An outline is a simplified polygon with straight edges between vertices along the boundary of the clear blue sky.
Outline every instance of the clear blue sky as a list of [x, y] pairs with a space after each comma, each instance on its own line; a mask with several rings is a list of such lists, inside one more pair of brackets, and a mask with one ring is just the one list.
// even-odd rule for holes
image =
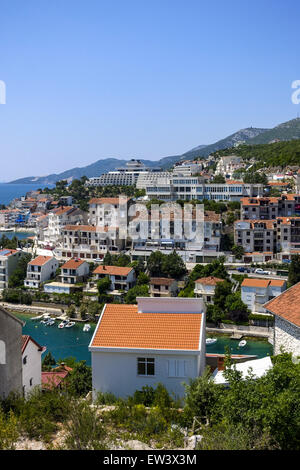
[[84, 166], [104, 157], [157, 159], [164, 156], [180, 154], [198, 145], [212, 143], [244, 127], [270, 127], [295, 117], [300, 110], [300, 106], [291, 103], [291, 81], [300, 80], [299, 33], [300, 2], [292, 0], [232, 0], [211, 2], [188, 0], [117, 0], [113, 1], [91, 0], [6, 0], [0, 4], [0, 79], [6, 83], [7, 91], [6, 105], [0, 105], [0, 131], [1, 181], [14, 179], [18, 177], [56, 173], [77, 166]]

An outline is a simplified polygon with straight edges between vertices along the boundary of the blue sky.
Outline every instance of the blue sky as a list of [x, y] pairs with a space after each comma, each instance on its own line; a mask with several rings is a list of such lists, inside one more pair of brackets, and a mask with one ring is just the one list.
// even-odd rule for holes
[[212, 143], [244, 127], [271, 127], [295, 117], [300, 107], [291, 102], [292, 82], [300, 79], [299, 21], [300, 2], [292, 0], [231, 0], [214, 2], [187, 0], [112, 1], [92, 0], [5, 0], [0, 4], [0, 79], [6, 83], [6, 105], [0, 105], [0, 131], [1, 181], [8, 181], [19, 177], [55, 173], [77, 166], [84, 166], [104, 157], [157, 159], [164, 156], [180, 154], [198, 145]]

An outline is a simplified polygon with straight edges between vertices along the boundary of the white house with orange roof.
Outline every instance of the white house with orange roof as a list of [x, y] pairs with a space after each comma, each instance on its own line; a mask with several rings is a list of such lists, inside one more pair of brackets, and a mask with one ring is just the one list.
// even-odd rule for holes
[[109, 392], [119, 397], [126, 397], [145, 386], [155, 387], [158, 383], [162, 383], [168, 391], [178, 397], [182, 397], [184, 393], [183, 383], [202, 375], [205, 368], [205, 306], [202, 299], [188, 298], [140, 298], [137, 305], [115, 304], [106, 304], [103, 309], [89, 347], [92, 357], [92, 369], [93, 395], [95, 399], [97, 392]]
[[135, 285], [136, 279], [135, 270], [131, 267], [124, 267], [103, 265], [99, 265], [93, 272], [94, 279], [97, 281], [105, 277], [109, 277], [111, 284], [111, 291], [117, 291], [122, 290], [127, 291]]
[[215, 293], [215, 289], [218, 283], [223, 282], [224, 282], [224, 279], [218, 278], [213, 276], [209, 276], [209, 277], [200, 278], [195, 281], [195, 285], [194, 292], [195, 296], [199, 298], [202, 298], [205, 303], [213, 303], [213, 301]]
[[293, 286], [282, 293], [277, 297], [271, 300], [264, 305], [265, 309], [271, 314], [273, 314], [275, 319], [273, 331], [273, 346], [275, 355], [281, 353], [281, 347], [286, 352], [292, 353], [293, 356], [298, 357], [300, 356], [300, 283], [298, 283]]
[[268, 301], [275, 297], [276, 297], [286, 290], [287, 284], [285, 280], [277, 279], [267, 279], [245, 278], [241, 285], [241, 299], [253, 313], [266, 313], [266, 309], [264, 308], [264, 304]]
[[24, 396], [28, 395], [34, 388], [41, 385], [42, 370], [41, 357], [46, 348], [38, 344], [31, 336], [27, 335], [22, 335], [22, 376], [23, 392]]
[[60, 273], [61, 282], [65, 284], [75, 284], [83, 281], [88, 277], [89, 273], [89, 263], [84, 260], [76, 258], [72, 258], [65, 263], [61, 267], [61, 275]]
[[58, 261], [52, 256], [39, 256], [30, 261], [27, 266], [27, 273], [26, 277], [24, 281], [24, 286], [32, 288], [39, 288], [42, 283], [55, 277], [56, 271], [58, 269], [59, 265]]

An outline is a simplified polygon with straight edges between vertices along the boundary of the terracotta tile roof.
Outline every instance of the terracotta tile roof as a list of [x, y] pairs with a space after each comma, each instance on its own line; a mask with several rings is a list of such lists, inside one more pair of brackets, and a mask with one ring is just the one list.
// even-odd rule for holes
[[73, 258], [69, 260], [62, 266], [61, 265], [61, 269], [76, 269], [81, 265], [86, 262], [85, 260], [74, 258]]
[[170, 286], [174, 281], [174, 279], [169, 278], [165, 278], [153, 277], [150, 280], [150, 284], [153, 285], [161, 285]]
[[63, 206], [65, 207], [60, 207], [51, 211], [53, 213], [58, 216], [66, 213], [72, 210], [73, 210], [77, 209], [72, 206]]
[[73, 231], [90, 232], [96, 232], [96, 227], [91, 225], [66, 225], [64, 228], [65, 231]]
[[127, 305], [107, 304], [97, 326], [95, 334], [93, 338], [92, 347], [106, 348], [130, 348], [180, 350], [198, 350], [199, 346], [200, 330], [202, 317], [201, 313], [138, 313], [138, 305]]
[[93, 271], [93, 274], [100, 274], [115, 275], [126, 276], [134, 269], [131, 267], [120, 267], [116, 266], [100, 265]]
[[265, 304], [264, 303], [264, 307], [270, 312], [290, 322], [299, 327], [300, 327], [300, 283], [298, 283], [293, 286], [281, 294]]
[[209, 285], [213, 286], [217, 285], [218, 282], [223, 282], [226, 280], [212, 276], [208, 276], [210, 277], [199, 278], [199, 279], [195, 281], [195, 283], [199, 283], [205, 285]]
[[269, 286], [270, 282], [270, 280], [249, 278], [245, 278], [242, 283], [241, 286], [242, 287], [255, 287], [266, 288]]
[[62, 371], [58, 371], [42, 372], [42, 387], [45, 388], [54, 388], [58, 387], [61, 383], [67, 376], [70, 373], [66, 370]]
[[[92, 198], [89, 202], [89, 204], [108, 204], [119, 205], [120, 200], [119, 197], [105, 197], [101, 198]], [[122, 202], [128, 202], [129, 199], [126, 197], [122, 197]]]
[[29, 265], [34, 266], [42, 266], [52, 259], [54, 258], [50, 256], [38, 256], [33, 260], [28, 263]]

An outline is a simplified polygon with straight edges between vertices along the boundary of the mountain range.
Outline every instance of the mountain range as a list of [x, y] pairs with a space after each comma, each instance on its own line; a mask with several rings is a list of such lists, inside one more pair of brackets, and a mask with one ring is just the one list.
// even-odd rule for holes
[[[195, 147], [181, 155], [169, 156], [155, 161], [147, 160], [141, 160], [146, 166], [151, 168], [158, 167], [162, 169], [169, 169], [177, 162], [181, 160], [194, 159], [198, 157], [206, 158], [211, 154], [219, 150], [234, 147], [242, 143], [251, 145], [262, 144], [267, 144], [276, 141], [286, 141], [296, 139], [300, 139], [300, 118], [297, 118], [281, 124], [271, 129], [249, 127], [238, 131], [210, 145], [200, 145]], [[9, 182], [19, 184], [34, 183], [44, 185], [55, 184], [57, 181], [65, 179], [69, 181], [84, 176], [90, 177], [99, 176], [104, 173], [114, 170], [125, 165], [128, 160], [115, 158], [104, 158], [84, 167], [76, 167], [58, 174], [52, 174], [45, 176], [32, 176], [19, 179]]]

